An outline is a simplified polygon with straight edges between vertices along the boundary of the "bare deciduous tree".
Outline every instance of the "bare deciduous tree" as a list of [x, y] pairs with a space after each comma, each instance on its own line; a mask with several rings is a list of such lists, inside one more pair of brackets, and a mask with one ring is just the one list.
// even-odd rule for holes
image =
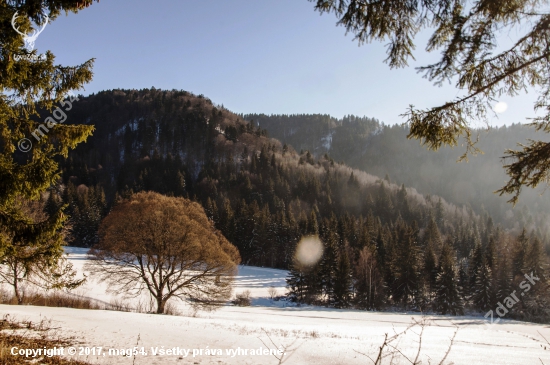
[[379, 308], [382, 303], [380, 299], [382, 297], [381, 292], [383, 285], [383, 280], [373, 249], [369, 247], [365, 247], [360, 251], [358, 260], [355, 268], [357, 280], [356, 285], [356, 302], [359, 307], [370, 310]]
[[204, 308], [211, 308], [222, 303], [231, 296], [231, 286], [240, 258], [239, 251], [216, 230], [200, 205], [183, 198], [168, 197], [152, 192], [141, 192], [116, 205], [100, 226], [100, 242], [89, 251], [91, 262], [87, 266], [87, 270], [110, 284], [110, 291], [123, 293], [127, 296], [138, 296], [145, 292], [150, 293], [157, 303], [157, 313], [164, 313], [166, 303], [171, 297], [189, 301], [192, 305]]

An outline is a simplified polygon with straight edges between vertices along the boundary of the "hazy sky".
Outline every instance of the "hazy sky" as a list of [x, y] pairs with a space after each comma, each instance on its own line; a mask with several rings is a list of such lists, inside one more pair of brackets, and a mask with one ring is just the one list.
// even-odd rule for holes
[[[142, 88], [181, 89], [205, 96], [237, 113], [326, 113], [338, 117], [348, 114], [373, 117], [390, 124], [404, 122], [399, 116], [411, 103], [420, 108], [434, 106], [459, 95], [452, 86], [437, 88], [417, 74], [413, 67], [435, 61], [439, 55], [423, 53], [425, 42], [417, 47], [417, 60], [406, 69], [392, 70], [384, 63], [385, 47], [380, 43], [358, 46], [342, 27], [336, 27], [336, 16], [327, 14], [321, 15], [314, 11], [314, 4], [306, 0], [102, 0], [76, 15], [62, 16], [47, 26], [36, 42], [38, 52], [52, 50], [60, 64], [67, 65], [79, 64], [92, 57], [96, 58], [93, 82], [87, 85], [84, 94], [115, 88]], [[532, 93], [526, 96], [501, 98], [509, 107], [493, 122], [497, 125], [523, 121], [532, 114]]]

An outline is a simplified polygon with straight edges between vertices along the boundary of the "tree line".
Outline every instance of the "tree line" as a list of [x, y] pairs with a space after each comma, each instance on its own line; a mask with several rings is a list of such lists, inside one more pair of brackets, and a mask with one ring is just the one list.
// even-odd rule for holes
[[517, 237], [509, 235], [493, 225], [489, 216], [474, 224], [461, 224], [457, 230], [452, 229], [442, 234], [436, 221], [435, 215], [431, 215], [427, 225], [422, 228], [414, 220], [411, 225], [400, 219], [390, 225], [384, 225], [371, 216], [363, 222], [358, 222], [360, 228], [335, 217], [324, 219], [317, 231], [307, 232], [318, 236], [324, 247], [324, 253], [320, 261], [313, 265], [305, 265], [297, 259], [293, 261], [287, 281], [290, 299], [304, 304], [320, 304], [342, 308], [356, 308], [374, 310], [389, 308], [458, 315], [467, 312], [484, 312], [497, 308], [512, 292], [521, 292], [521, 282], [525, 280], [526, 274], [535, 281], [532, 286], [516, 305], [508, 306], [510, 318], [526, 319], [543, 322], [548, 320], [548, 294], [547, 260], [540, 239], [524, 230]]

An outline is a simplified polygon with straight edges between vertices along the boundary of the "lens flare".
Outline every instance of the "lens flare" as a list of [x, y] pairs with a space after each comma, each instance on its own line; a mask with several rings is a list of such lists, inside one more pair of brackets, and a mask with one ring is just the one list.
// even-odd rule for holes
[[309, 236], [301, 239], [297, 246], [296, 253], [296, 260], [301, 264], [305, 266], [312, 266], [316, 264], [320, 259], [323, 253], [323, 245], [317, 236]]
[[507, 110], [508, 106], [505, 102], [498, 102], [498, 103], [494, 105], [493, 110], [497, 113], [499, 114], [504, 112]]

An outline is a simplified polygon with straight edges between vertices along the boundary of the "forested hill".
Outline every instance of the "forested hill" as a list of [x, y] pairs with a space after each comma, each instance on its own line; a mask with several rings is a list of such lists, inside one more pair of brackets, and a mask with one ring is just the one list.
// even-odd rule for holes
[[[301, 155], [277, 140], [268, 138], [266, 131], [246, 122], [240, 117], [219, 106], [215, 106], [209, 99], [183, 91], [151, 90], [114, 90], [80, 98], [68, 117], [68, 122], [92, 124], [96, 127], [93, 137], [72, 152], [67, 160], [62, 162], [64, 182], [77, 191], [104, 190], [106, 206], [111, 204], [117, 194], [122, 195], [141, 190], [154, 190], [164, 194], [185, 195], [201, 201], [220, 223], [221, 228], [229, 231], [227, 219], [242, 219], [246, 214], [235, 214], [240, 210], [250, 210], [269, 219], [282, 218], [317, 227], [324, 218], [347, 216], [366, 219], [370, 215], [372, 219], [388, 225], [400, 219], [410, 223], [415, 219], [422, 229], [432, 216], [441, 221], [442, 227], [456, 228], [459, 221], [478, 220], [478, 215], [472, 210], [448, 204], [439, 198], [419, 195], [414, 189], [402, 187], [323, 157], [316, 159], [307, 151]], [[238, 244], [242, 250], [251, 249], [249, 235], [260, 230], [248, 229]], [[237, 232], [227, 232], [228, 237], [233, 237]]]
[[309, 150], [316, 157], [322, 156], [326, 153], [336, 161], [341, 161], [350, 166], [378, 176], [389, 176], [391, 180], [416, 188], [420, 193], [439, 195], [448, 201], [458, 205], [470, 205], [475, 211], [480, 212], [484, 209], [498, 222], [507, 227], [522, 226], [531, 227], [544, 225], [550, 220], [550, 194], [542, 194], [542, 190], [524, 189], [517, 206], [513, 207], [505, 202], [511, 197], [499, 196], [493, 192], [502, 187], [507, 180], [501, 159], [506, 149], [515, 149], [518, 142], [527, 142], [527, 139], [539, 139], [547, 137], [531, 128], [519, 124], [486, 130], [479, 130], [479, 140], [478, 147], [485, 153], [475, 156], [470, 156], [468, 162], [456, 163], [457, 159], [466, 151], [462, 147], [444, 148], [436, 152], [430, 151], [420, 145], [418, 140], [407, 140], [408, 128], [400, 126], [387, 126], [372, 118], [351, 116], [338, 119], [325, 115], [279, 115], [250, 114], [242, 116], [246, 120], [253, 120], [255, 124], [267, 129], [269, 135], [300, 150]]
[[[95, 134], [61, 161], [63, 181], [51, 193], [45, 206], [53, 211], [62, 203], [68, 204], [73, 245], [89, 246], [97, 242], [99, 224], [117, 198], [142, 190], [156, 191], [165, 195], [185, 196], [200, 202], [208, 215], [227, 238], [239, 249], [245, 264], [292, 269], [289, 286], [292, 300], [323, 303], [340, 307], [379, 308], [386, 305], [420, 309], [432, 308], [443, 313], [460, 313], [468, 304], [478, 308], [489, 308], [499, 292], [508, 293], [515, 280], [520, 279], [522, 270], [541, 267], [548, 261], [543, 247], [548, 243], [537, 225], [528, 230], [507, 231], [500, 228], [487, 213], [451, 204], [433, 195], [420, 195], [415, 190], [340, 164], [325, 155], [317, 158], [307, 151], [300, 154], [278, 140], [269, 138], [266, 132], [204, 97], [181, 91], [150, 90], [112, 90], [79, 99], [68, 114], [68, 123], [95, 124]], [[300, 267], [293, 259], [296, 246], [301, 238], [310, 235], [319, 236], [324, 247], [322, 257], [314, 267]], [[536, 302], [518, 308], [518, 317], [527, 311], [538, 311], [547, 302]]]

